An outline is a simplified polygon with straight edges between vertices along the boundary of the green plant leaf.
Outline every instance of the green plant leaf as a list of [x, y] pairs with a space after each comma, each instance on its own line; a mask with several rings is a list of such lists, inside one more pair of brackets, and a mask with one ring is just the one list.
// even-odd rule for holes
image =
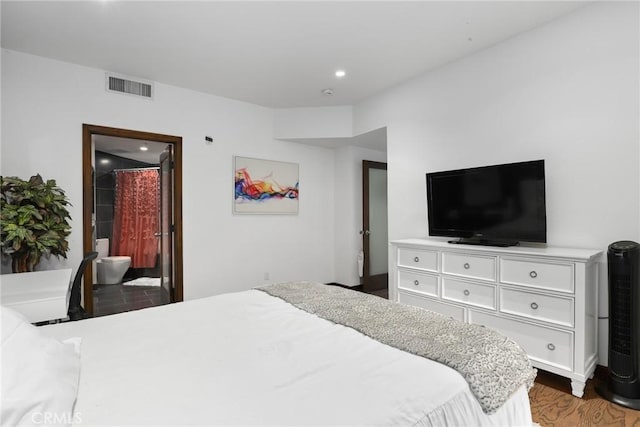
[[13, 267], [15, 272], [32, 270], [44, 254], [46, 256], [55, 255], [65, 258], [69, 249], [68, 238], [72, 229], [66, 220], [71, 218], [67, 208], [70, 204], [63, 190], [57, 186], [56, 181], [51, 178], [45, 182], [39, 174], [32, 176], [27, 182], [18, 177], [0, 177], [0, 218], [2, 223], [0, 229], [0, 240], [3, 255], [11, 257]]

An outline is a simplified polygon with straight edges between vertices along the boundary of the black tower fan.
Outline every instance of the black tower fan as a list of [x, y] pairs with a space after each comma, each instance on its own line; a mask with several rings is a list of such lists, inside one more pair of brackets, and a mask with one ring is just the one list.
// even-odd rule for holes
[[609, 316], [609, 376], [606, 382], [600, 385], [597, 389], [598, 393], [608, 400], [626, 407], [640, 410], [640, 244], [630, 241], [619, 241], [609, 245], [607, 254], [608, 262]]

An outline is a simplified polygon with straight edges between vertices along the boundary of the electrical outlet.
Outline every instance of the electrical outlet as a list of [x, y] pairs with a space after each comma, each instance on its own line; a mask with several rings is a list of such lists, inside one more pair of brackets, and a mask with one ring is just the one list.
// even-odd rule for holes
[[270, 276], [269, 272], [265, 272], [264, 275], [264, 279], [265, 281], [270, 280]]

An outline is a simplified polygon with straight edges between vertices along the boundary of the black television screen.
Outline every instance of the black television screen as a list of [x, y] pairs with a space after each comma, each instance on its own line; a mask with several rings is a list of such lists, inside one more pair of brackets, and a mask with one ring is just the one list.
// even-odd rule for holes
[[531, 161], [431, 173], [426, 173], [429, 236], [459, 237], [463, 240], [451, 243], [468, 243], [496, 245], [512, 245], [522, 241], [546, 243], [546, 217], [544, 160]]

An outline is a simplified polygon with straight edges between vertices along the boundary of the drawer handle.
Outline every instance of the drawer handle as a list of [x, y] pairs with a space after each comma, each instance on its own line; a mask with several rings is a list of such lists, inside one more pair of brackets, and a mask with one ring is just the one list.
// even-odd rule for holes
[[420, 258], [416, 256], [414, 259], [414, 263], [415, 261], [416, 263], [420, 261]]
[[537, 303], [533, 302], [530, 305], [532, 309], [536, 310], [539, 307]]
[[550, 343], [547, 346], [547, 347], [550, 351], [554, 351], [556, 347], [555, 346], [554, 344]]
[[466, 288], [463, 292], [463, 293], [465, 296], [469, 296], [470, 295], [470, 291], [467, 289]]
[[421, 283], [417, 280], [414, 280], [414, 285], [417, 286]]
[[536, 278], [538, 274], [537, 273], [535, 270], [533, 272], [532, 270], [529, 274], [531, 278]]
[[469, 263], [466, 263], [462, 266], [466, 269], [469, 269], [470, 268], [470, 264]]

